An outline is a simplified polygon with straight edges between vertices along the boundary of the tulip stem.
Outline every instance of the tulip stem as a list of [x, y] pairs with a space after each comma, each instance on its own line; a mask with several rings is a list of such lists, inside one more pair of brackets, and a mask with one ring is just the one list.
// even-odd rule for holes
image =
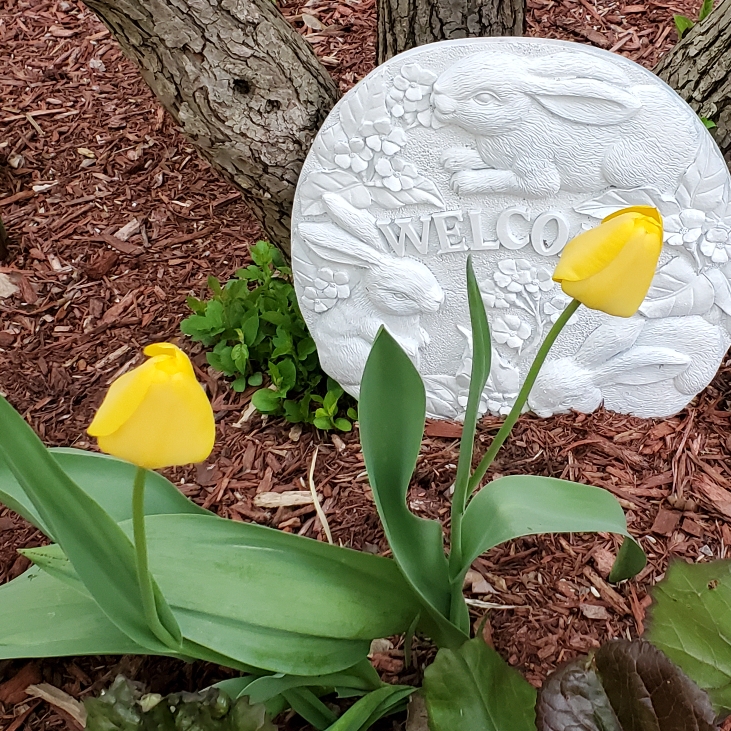
[[581, 304], [577, 299], [573, 299], [563, 311], [550, 330], [538, 351], [514, 404], [486, 453], [470, 478], [467, 493], [467, 499], [477, 489], [502, 445], [509, 435], [521, 412], [527, 400], [541, 368], [552, 346], [563, 328]]
[[133, 485], [132, 510], [134, 544], [135, 548], [137, 573], [141, 598], [145, 619], [150, 629], [157, 638], [167, 646], [173, 649], [179, 649], [180, 643], [175, 640], [162, 624], [158, 614], [154, 591], [153, 582], [148, 566], [148, 561], [144, 505], [145, 485], [147, 470], [142, 467], [137, 467]]

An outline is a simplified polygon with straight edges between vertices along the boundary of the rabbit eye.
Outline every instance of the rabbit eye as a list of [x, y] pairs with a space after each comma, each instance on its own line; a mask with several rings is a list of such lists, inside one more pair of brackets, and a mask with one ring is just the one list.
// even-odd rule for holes
[[496, 94], [489, 92], [483, 92], [474, 96], [474, 100], [481, 104], [490, 104], [494, 102], [500, 102], [499, 98]]

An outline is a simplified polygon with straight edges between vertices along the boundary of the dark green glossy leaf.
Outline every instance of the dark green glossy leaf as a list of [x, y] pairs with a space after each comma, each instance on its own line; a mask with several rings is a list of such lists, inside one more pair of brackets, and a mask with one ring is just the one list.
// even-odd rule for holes
[[649, 628], [645, 636], [684, 670], [690, 678], [708, 693], [717, 709], [726, 713], [731, 712], [731, 561], [717, 561], [691, 565], [681, 562], [672, 563], [664, 578], [652, 591], [654, 602], [649, 611]]
[[[113, 518], [66, 474], [27, 424], [5, 399], [0, 396], [0, 454], [32, 503], [41, 519], [71, 561], [80, 579], [104, 613], [119, 629], [136, 643], [156, 652], [170, 652], [172, 648], [165, 646], [153, 633], [145, 621], [136, 569], [136, 560], [132, 543]], [[174, 638], [180, 638], [180, 631], [170, 610], [159, 591], [154, 587], [156, 604], [161, 623]]]
[[663, 653], [648, 642], [640, 641], [615, 640], [605, 644], [597, 651], [594, 660], [599, 678], [621, 725], [622, 731], [715, 731], [714, 719], [715, 715], [708, 696], [701, 690], [670, 660]]
[[400, 569], [434, 615], [449, 616], [450, 602], [450, 586], [441, 525], [438, 521], [422, 519], [411, 513], [406, 504], [406, 495], [420, 449], [425, 420], [425, 391], [420, 376], [404, 351], [385, 329], [381, 327], [368, 358], [361, 383], [359, 413], [361, 440], [365, 462], [374, 497], [387, 539]]
[[[610, 532], [628, 536], [624, 513], [614, 497], [608, 492], [599, 488], [548, 477], [516, 475], [499, 478], [483, 487], [470, 502], [465, 513], [463, 525], [464, 571], [482, 553], [499, 544], [518, 537], [543, 533], [578, 532]], [[644, 553], [641, 564], [634, 555], [630, 565], [636, 574], [644, 565]]]
[[536, 691], [517, 671], [509, 667], [496, 652], [478, 637], [463, 644], [459, 650], [440, 649], [433, 664], [425, 670], [423, 689], [429, 718], [429, 731], [535, 731], [535, 715]]
[[590, 659], [586, 657], [580, 657], [555, 671], [548, 676], [541, 687], [536, 708], [537, 731], [623, 731]]
[[360, 699], [343, 714], [333, 725], [329, 727], [328, 731], [365, 731], [380, 718], [401, 709], [407, 698], [417, 689], [409, 686], [386, 685], [372, 692]]

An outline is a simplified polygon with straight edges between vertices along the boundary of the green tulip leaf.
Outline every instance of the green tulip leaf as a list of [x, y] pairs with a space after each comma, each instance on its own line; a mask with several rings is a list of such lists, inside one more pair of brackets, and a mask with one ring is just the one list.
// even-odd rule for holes
[[[323, 675], [348, 669], [367, 656], [371, 639], [406, 632], [419, 610], [418, 600], [392, 560], [304, 538], [254, 524], [241, 523], [207, 515], [159, 515], [147, 517], [149, 561], [151, 571], [171, 607], [186, 641], [195, 643], [247, 666], [294, 675]], [[57, 545], [24, 551], [27, 556], [58, 578], [78, 587], [78, 579]], [[122, 523], [122, 529], [131, 534], [130, 521]]]
[[[101, 506], [117, 523], [131, 518], [132, 488], [136, 467], [128, 462], [106, 455], [69, 448], [52, 448], [48, 450], [61, 468], [78, 486]], [[192, 513], [211, 514], [189, 500], [168, 480], [156, 472], [148, 472], [146, 481], [145, 508], [146, 514]], [[16, 512], [41, 530], [50, 538], [54, 538], [4, 460], [0, 456], [0, 502]]]
[[[463, 522], [463, 574], [475, 559], [490, 548], [512, 539], [524, 536], [545, 533], [580, 532], [608, 532], [628, 536], [624, 513], [614, 497], [604, 489], [549, 477], [517, 475], [499, 478], [483, 487], [473, 498], [466, 509]], [[621, 569], [634, 575], [643, 568], [646, 559], [638, 545], [627, 558], [623, 556]]]
[[324, 731], [336, 721], [337, 717], [333, 711], [321, 701], [309, 688], [303, 687], [297, 687], [283, 691], [282, 696], [293, 710], [301, 716], [318, 731]]
[[369, 693], [360, 699], [343, 714], [327, 731], [366, 731], [380, 718], [403, 709], [407, 698], [417, 689], [411, 686], [391, 685], [386, 685]]
[[135, 642], [117, 628], [106, 616], [86, 592], [82, 593], [35, 567], [0, 587], [0, 659], [87, 655], [138, 654], [156, 654], [151, 649]]
[[498, 654], [478, 637], [463, 644], [459, 650], [440, 649], [433, 664], [425, 670], [423, 690], [428, 714], [430, 731], [535, 731], [535, 717], [536, 691], [517, 671], [507, 665]]
[[[61, 546], [82, 582], [102, 610], [113, 623], [136, 643], [158, 653], [177, 651], [161, 642], [145, 622], [133, 544], [110, 515], [66, 474], [29, 426], [4, 398], [0, 397], [0, 454], [36, 510], [42, 521]], [[160, 621], [174, 639], [181, 638], [180, 631], [168, 606], [157, 588], [153, 587]]]
[[731, 561], [717, 561], [691, 565], [678, 561], [671, 565], [664, 578], [652, 591], [654, 602], [649, 609], [649, 628], [645, 636], [680, 667], [699, 686], [708, 692], [716, 709], [725, 713], [731, 712]]
[[396, 562], [406, 578], [422, 599], [432, 618], [448, 636], [437, 640], [440, 645], [447, 643], [457, 646], [467, 638], [445, 620], [450, 610], [450, 586], [447, 560], [444, 552], [442, 528], [438, 521], [419, 518], [407, 508], [406, 496], [421, 445], [425, 421], [426, 405], [425, 390], [420, 376], [406, 354], [385, 328], [381, 328], [372, 347], [361, 382], [359, 409], [360, 434], [365, 463], [379, 515]]

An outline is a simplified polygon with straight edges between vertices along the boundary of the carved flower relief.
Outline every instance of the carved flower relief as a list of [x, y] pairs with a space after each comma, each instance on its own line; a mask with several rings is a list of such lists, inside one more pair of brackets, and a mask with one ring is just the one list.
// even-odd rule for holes
[[663, 223], [667, 244], [674, 246], [693, 246], [701, 236], [706, 214], [702, 211], [689, 208], [672, 215], [664, 216]]
[[507, 309], [516, 302], [516, 295], [511, 292], [506, 292], [499, 288], [493, 280], [486, 280], [479, 285], [482, 295], [483, 302], [487, 308], [494, 308]]
[[368, 166], [368, 162], [374, 157], [374, 150], [366, 144], [368, 138], [356, 137], [346, 142], [338, 142], [334, 147], [335, 156], [334, 157], [335, 164], [343, 170], [351, 170], [356, 173], [360, 173], [366, 170]]
[[417, 120], [426, 127], [431, 123], [430, 102], [430, 96], [433, 83], [437, 80], [437, 75], [431, 71], [424, 69], [417, 64], [411, 63], [403, 66], [398, 75], [394, 78], [393, 85], [386, 99], [387, 106], [391, 114], [397, 118], [402, 118], [408, 123], [412, 123]]
[[552, 280], [550, 271], [543, 267], [533, 266], [527, 259], [503, 259], [498, 264], [498, 271], [494, 273], [493, 278], [498, 286], [512, 293], [526, 293], [536, 297], [540, 297], [540, 293], [548, 291], [554, 288], [555, 284]]
[[307, 308], [317, 313], [325, 312], [334, 306], [339, 299], [344, 299], [350, 296], [349, 278], [347, 272], [341, 271], [335, 272], [331, 269], [326, 267], [319, 270], [311, 286], [305, 287], [301, 300]]
[[724, 225], [717, 225], [707, 231], [703, 240], [700, 245], [701, 252], [715, 263], [722, 264], [729, 261], [729, 252], [731, 252], [731, 229]]
[[543, 304], [543, 313], [547, 316], [551, 323], [555, 323], [563, 311], [571, 300], [571, 298], [561, 293], [559, 293]]
[[396, 192], [413, 188], [415, 184], [414, 180], [418, 174], [417, 168], [412, 164], [398, 158], [389, 159], [382, 157], [376, 163], [375, 168], [376, 174], [373, 179], [373, 183], [379, 187], [385, 187], [391, 191]]
[[507, 315], [504, 317], [497, 317], [492, 324], [492, 335], [495, 341], [500, 344], [505, 344], [510, 348], [520, 352], [525, 342], [530, 336], [532, 332], [532, 328], [519, 317], [515, 315]]

